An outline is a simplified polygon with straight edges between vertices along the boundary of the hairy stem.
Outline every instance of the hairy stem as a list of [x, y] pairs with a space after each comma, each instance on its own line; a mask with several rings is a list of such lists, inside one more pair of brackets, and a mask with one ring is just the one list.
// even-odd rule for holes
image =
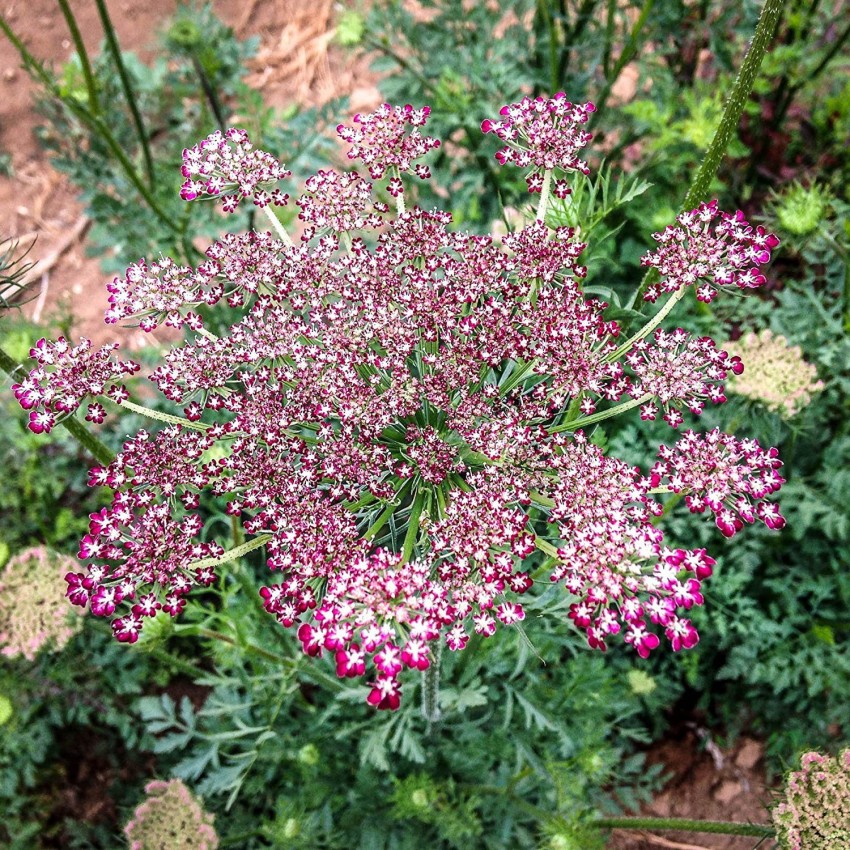
[[210, 426], [205, 423], [193, 421], [185, 418], [154, 410], [130, 401], [124, 401], [119, 406], [144, 416], [155, 420], [171, 424], [179, 425], [183, 427], [201, 431], [207, 430]]
[[[774, 36], [784, 0], [765, 0], [755, 31], [754, 36], [724, 108], [723, 114], [701, 164], [685, 196], [681, 209], [687, 211], [694, 208], [705, 199], [712, 180], [716, 175], [730, 141], [737, 128], [745, 105], [755, 82], [764, 57]], [[632, 303], [637, 304], [650, 285], [659, 279], [657, 270], [652, 268], [645, 275], [636, 293]]]
[[263, 546], [271, 540], [273, 535], [269, 533], [265, 533], [260, 535], [252, 540], [227, 551], [222, 555], [203, 559], [189, 563], [185, 569], [192, 570], [208, 567], [212, 567], [227, 563], [242, 557], [247, 553]]
[[775, 836], [775, 830], [770, 826], [766, 825], [716, 821], [706, 821], [672, 818], [634, 817], [595, 818], [587, 823], [598, 828], [619, 829], [662, 829], [715, 834], [738, 835], [757, 837], [771, 837]]
[[271, 207], [272, 206], [267, 205], [261, 208], [263, 212], [266, 216], [271, 224], [274, 231], [278, 237], [287, 245], [291, 247], [293, 246], [292, 240]]
[[543, 176], [543, 183], [540, 194], [536, 215], [537, 220], [545, 223], [545, 218], [550, 192], [551, 181], [552, 173], [552, 169], [545, 169]]
[[439, 704], [439, 689], [443, 641], [437, 640], [432, 664], [423, 671], [422, 682], [422, 713], [427, 723], [427, 733], [430, 734], [433, 726], [441, 720], [442, 714]]

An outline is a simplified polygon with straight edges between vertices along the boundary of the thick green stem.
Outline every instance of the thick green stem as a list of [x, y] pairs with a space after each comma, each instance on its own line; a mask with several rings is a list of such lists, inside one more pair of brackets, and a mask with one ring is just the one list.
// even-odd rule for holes
[[120, 407], [134, 412], [152, 419], [170, 424], [179, 425], [186, 428], [202, 431], [207, 430], [210, 426], [205, 423], [194, 421], [181, 417], [154, 410], [130, 401], [125, 401], [120, 404]]
[[104, 0], [95, 0], [104, 30], [106, 41], [116, 67], [125, 97], [127, 101], [138, 136], [145, 164], [149, 185], [154, 188], [156, 184], [156, 178], [154, 165], [148, 141], [148, 137], [132, 86], [123, 59], [119, 44]]
[[293, 243], [290, 236], [283, 226], [271, 207], [267, 205], [261, 208], [270, 222], [278, 238], [288, 246], [292, 247]]
[[439, 687], [443, 646], [443, 641], [437, 640], [434, 654], [433, 663], [423, 672], [422, 681], [422, 712], [427, 724], [429, 734], [433, 725], [441, 720], [442, 714], [439, 704]]
[[[100, 463], [106, 466], [112, 463], [115, 457], [114, 453], [85, 426], [71, 415], [58, 423], [63, 427]], [[0, 347], [0, 368], [11, 377], [15, 379], [15, 371], [20, 372], [21, 377], [25, 377], [28, 371], [22, 364], [18, 363], [4, 350]]]
[[622, 817], [618, 818], [600, 818], [591, 820], [585, 823], [591, 826], [607, 829], [659, 829], [689, 832], [760, 837], [771, 837], [775, 836], [775, 830], [770, 826], [766, 825], [716, 821], [706, 821], [672, 818], [634, 817]]
[[598, 422], [614, 417], [620, 414], [643, 404], [649, 401], [653, 398], [653, 394], [646, 394], [638, 398], [628, 401], [594, 414], [574, 420], [552, 428], [547, 429], [548, 433], [556, 433], [566, 431], [573, 431], [578, 429], [587, 427]]
[[[692, 209], [706, 199], [711, 182], [718, 172], [720, 164], [732, 137], [737, 128], [743, 111], [770, 43], [774, 37], [784, 0], [765, 0], [752, 41], [724, 108], [723, 114], [702, 162], [690, 186], [681, 207], [684, 212]], [[632, 303], [637, 304], [650, 285], [658, 280], [657, 270], [653, 268], [646, 273], [636, 293]]]
[[269, 533], [265, 533], [260, 535], [254, 539], [232, 549], [217, 557], [210, 557], [189, 563], [185, 569], [192, 570], [208, 567], [213, 567], [239, 559], [247, 553], [263, 546], [271, 540], [273, 535]]
[[545, 169], [543, 175], [543, 183], [540, 194], [536, 215], [537, 220], [545, 223], [545, 218], [550, 192], [551, 181], [552, 173], [552, 169]]
[[722, 117], [704, 158], [681, 206], [685, 210], [689, 210], [705, 199], [712, 180], [718, 172], [721, 161], [735, 132], [773, 35], [785, 0], [765, 0], [752, 41], [725, 107]]
[[89, 106], [93, 114], [97, 116], [101, 113], [101, 109], [97, 92], [96, 84], [88, 54], [75, 18], [67, 0], [58, 0], [61, 11], [66, 21], [80, 61], [88, 95]]

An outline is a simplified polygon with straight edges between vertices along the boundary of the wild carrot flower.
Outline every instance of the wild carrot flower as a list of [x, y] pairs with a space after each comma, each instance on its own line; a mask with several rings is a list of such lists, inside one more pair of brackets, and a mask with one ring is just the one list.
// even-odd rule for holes
[[203, 809], [201, 803], [178, 778], [168, 781], [150, 781], [145, 788], [146, 798], [135, 810], [133, 816], [124, 829], [131, 850], [216, 850], [220, 843], [213, 825], [214, 817]]
[[[716, 431], [704, 436], [687, 430], [646, 473], [595, 446], [594, 423], [620, 413], [651, 420], [660, 408], [672, 426], [725, 399], [723, 382], [742, 365], [709, 339], [649, 326], [624, 344], [603, 303], [584, 292], [583, 243], [570, 228], [548, 229], [544, 204], [553, 172], [588, 170], [576, 154], [591, 138], [582, 128], [592, 108], [558, 96], [506, 106], [503, 121], [484, 124], [508, 145], [499, 158], [543, 176], [536, 220], [501, 239], [454, 230], [449, 213], [404, 206], [402, 175], [428, 175], [419, 159], [439, 143], [422, 134], [429, 109], [384, 106], [338, 130], [372, 177], [326, 170], [309, 178], [298, 203], [306, 229], [295, 245], [266, 205], [273, 232], [229, 235], [212, 244], [198, 268], [181, 267], [168, 258], [136, 264], [109, 284], [109, 321], [136, 320], [147, 330], [163, 321], [187, 333], [149, 376], [156, 388], [179, 409], [158, 432], [141, 431], [127, 440], [112, 464], [91, 470], [90, 484], [113, 489], [112, 504], [93, 514], [78, 555], [88, 566], [66, 576], [70, 601], [111, 619], [116, 638], [133, 643], [150, 617], [179, 614], [191, 589], [210, 585], [225, 562], [264, 544], [268, 568], [277, 576], [259, 590], [266, 610], [297, 635], [305, 654], [329, 659], [340, 677], [367, 677], [367, 701], [381, 710], [399, 707], [404, 670], [425, 671], [436, 662], [438, 644], [461, 652], [474, 634], [488, 637], [525, 619], [523, 600], [541, 580], [562, 583], [572, 600], [568, 616], [601, 651], [618, 635], [644, 658], [665, 639], [677, 651], [694, 646], [699, 638], [687, 612], [704, 602], [701, 586], [715, 563], [707, 551], [671, 545], [658, 525], [664, 493], [682, 493], [691, 511], [711, 511], [727, 537], [757, 517], [774, 529], [785, 522], [769, 498], [782, 484], [775, 450]], [[662, 293], [699, 279], [750, 286], [775, 240], [711, 204], [683, 216], [647, 263], [663, 266]], [[241, 131], [203, 143], [185, 155], [193, 194], [231, 192], [238, 201], [280, 174], [273, 156], [257, 151]], [[61, 357], [53, 373], [46, 367], [17, 391], [30, 408], [60, 396], [68, 413], [82, 400], [83, 379], [71, 381]], [[227, 512], [249, 540], [231, 553], [202, 536], [201, 494], [227, 498]], [[223, 301], [242, 314], [218, 337], [204, 327], [197, 308]], [[99, 386], [118, 368], [97, 363]], [[395, 215], [381, 197], [395, 198]]]
[[73, 559], [52, 552], [45, 547], [34, 547], [14, 555], [0, 572], [0, 654], [9, 657], [22, 656], [31, 662], [42, 648], [62, 649], [80, 628], [81, 618], [71, 615], [62, 597], [60, 582], [63, 575], [76, 564]]
[[774, 335], [768, 328], [756, 333], [747, 333], [740, 340], [726, 344], [727, 350], [734, 356], [746, 359], [747, 369], [744, 374], [734, 376], [728, 383], [728, 389], [735, 394], [760, 402], [768, 409], [790, 418], [805, 408], [814, 396], [824, 388], [823, 382], [817, 379], [817, 369], [803, 359], [802, 351], [799, 346], [791, 346], [783, 335]]
[[[139, 365], [132, 361], [115, 362], [111, 358], [112, 352], [118, 348], [117, 342], [93, 351], [91, 341], [84, 339], [74, 348], [61, 336], [55, 343], [41, 338], [30, 351], [30, 356], [39, 363], [20, 384], [13, 384], [12, 389], [18, 401], [25, 410], [29, 410], [29, 428], [35, 433], [49, 433], [60, 419], [75, 412], [86, 397], [94, 397], [106, 394], [118, 404], [127, 397], [124, 384], [112, 382], [124, 375], [131, 375], [138, 371]], [[103, 418], [101, 405], [89, 406], [90, 418], [100, 422]]]
[[[564, 93], [559, 93], [551, 98], [523, 98], [521, 102], [505, 105], [500, 111], [503, 120], [486, 119], [481, 125], [482, 133], [493, 133], [506, 144], [494, 156], [500, 164], [512, 164], [523, 169], [534, 168], [526, 178], [530, 192], [540, 192], [544, 186], [541, 171], [550, 171], [556, 168], [589, 174], [589, 166], [576, 155], [593, 137], [581, 127], [595, 110], [593, 103], [575, 105], [568, 101]], [[569, 190], [565, 183], [558, 193], [567, 194]]]
[[689, 285], [695, 285], [698, 300], [708, 303], [715, 297], [718, 288], [735, 286], [744, 290], [756, 288], [764, 284], [765, 278], [758, 267], [769, 262], [772, 249], [779, 244], [778, 238], [760, 226], [754, 228], [747, 223], [741, 210], [732, 215], [720, 211], [716, 201], [700, 204], [698, 209], [680, 214], [677, 218], [678, 226], [669, 226], [652, 236], [660, 244], [657, 250], [646, 254], [641, 261], [643, 265], [658, 269], [662, 281], [649, 287], [644, 296], [647, 301], [655, 301], [663, 292], [670, 293]]
[[834, 758], [814, 752], [805, 753], [801, 758], [801, 770], [792, 772], [787, 777], [784, 798], [773, 810], [772, 815], [779, 843], [786, 850], [843, 850], [850, 845], [850, 749], [846, 749]]
[[262, 207], [272, 202], [278, 206], [286, 204], [289, 197], [276, 188], [270, 193], [266, 190], [292, 174], [269, 153], [254, 149], [245, 130], [230, 128], [224, 133], [217, 131], [192, 148], [184, 149], [182, 171], [185, 181], [181, 188], [180, 195], [183, 200], [192, 200], [204, 194], [213, 197], [221, 197], [223, 211], [233, 213], [242, 199], [251, 198], [255, 205]]

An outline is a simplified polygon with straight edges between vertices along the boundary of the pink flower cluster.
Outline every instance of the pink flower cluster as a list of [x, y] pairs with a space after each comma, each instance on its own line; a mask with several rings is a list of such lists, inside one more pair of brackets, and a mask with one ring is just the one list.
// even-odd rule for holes
[[182, 175], [185, 179], [179, 194], [183, 200], [189, 201], [203, 195], [222, 198], [222, 210], [229, 213], [233, 213], [242, 199], [251, 198], [255, 205], [263, 207], [271, 203], [280, 206], [286, 204], [289, 197], [276, 188], [269, 193], [264, 188], [290, 176], [291, 172], [269, 153], [254, 148], [246, 132], [242, 129], [230, 128], [224, 133], [217, 131], [195, 146], [183, 151]]
[[786, 525], [777, 505], [764, 499], [780, 490], [784, 480], [779, 473], [782, 463], [775, 448], [763, 449], [756, 440], [742, 440], [714, 429], [705, 435], [688, 430], [673, 447], [660, 446], [659, 460], [651, 470], [651, 480], [653, 488], [665, 483], [673, 493], [685, 493], [685, 502], [692, 512], [701, 513], [708, 509], [715, 515], [715, 523], [725, 537], [732, 537], [748, 523], [760, 520], [771, 529], [781, 529]]
[[[572, 230], [535, 221], [501, 239], [453, 230], [449, 213], [402, 204], [400, 173], [425, 173], [411, 163], [438, 144], [421, 134], [429, 110], [386, 106], [339, 131], [379, 186], [354, 173], [318, 172], [298, 202], [307, 229], [297, 245], [260, 233], [224, 236], [196, 269], [166, 259], [136, 265], [110, 283], [109, 322], [137, 318], [146, 330], [163, 321], [188, 332], [149, 377], [165, 398], [182, 408], [183, 418], [155, 433], [143, 431], [128, 439], [113, 463], [91, 471], [90, 484], [113, 489], [112, 505], [94, 514], [79, 553], [88, 566], [67, 576], [70, 601], [112, 618], [117, 639], [132, 643], [151, 616], [179, 613], [191, 588], [209, 585], [230, 556], [219, 543], [202, 540], [201, 493], [220, 496], [251, 546], [265, 544], [268, 567], [280, 577], [260, 590], [265, 609], [296, 634], [308, 656], [330, 656], [340, 677], [370, 676], [369, 702], [382, 710], [398, 708], [403, 671], [428, 669], [440, 644], [459, 652], [474, 633], [486, 637], [525, 618], [522, 600], [544, 578], [563, 584], [573, 598], [568, 616], [600, 651], [618, 634], [643, 658], [665, 638], [676, 652], [699, 640], [687, 612], [704, 602], [701, 587], [715, 563], [706, 552], [669, 543], [658, 526], [664, 493], [682, 493], [692, 512], [711, 511], [726, 536], [758, 518], [774, 529], [785, 522], [769, 498], [782, 484], [775, 450], [716, 431], [704, 436], [687, 430], [646, 475], [595, 446], [590, 428], [608, 415], [639, 406], [642, 419], [653, 419], [660, 407], [671, 426], [725, 398], [722, 381], [742, 367], [709, 339], [661, 329], [621, 348], [620, 327], [604, 316], [606, 305], [584, 292], [583, 244]], [[503, 159], [533, 169], [586, 169], [575, 153], [590, 138], [581, 128], [592, 109], [555, 97], [506, 106], [504, 122], [485, 125], [509, 144]], [[671, 235], [681, 274], [736, 280], [748, 263], [762, 263], [773, 240], [731, 215], [709, 233], [710, 204], [683, 218], [694, 251]], [[227, 174], [204, 191], [249, 194], [278, 171], [239, 131], [187, 152], [191, 175]], [[103, 392], [116, 366], [87, 366], [71, 380], [64, 353], [43, 345], [56, 371], [42, 371], [15, 390], [30, 407], [60, 398], [67, 414], [91, 391]], [[224, 334], [209, 334], [195, 311], [222, 301], [243, 311]], [[397, 195], [395, 216], [373, 193]]]
[[[351, 146], [347, 155], [350, 160], [360, 159], [367, 167], [372, 178], [380, 179], [390, 170], [395, 169], [402, 173], [412, 172], [421, 179], [427, 179], [430, 175], [429, 167], [420, 163], [413, 167], [413, 162], [440, 146], [440, 139], [421, 135], [419, 128], [424, 126], [430, 113], [430, 107], [415, 108], [410, 105], [394, 106], [384, 103], [373, 113], [366, 115], [358, 114], [353, 117], [354, 128], [341, 123], [337, 128], [338, 136]], [[399, 177], [395, 176], [389, 182], [388, 190], [395, 195], [402, 193], [403, 187]]]
[[652, 234], [660, 247], [655, 251], [647, 253], [641, 260], [642, 265], [658, 269], [662, 281], [647, 288], [644, 298], [653, 303], [664, 292], [670, 293], [690, 285], [696, 286], [697, 299], [709, 304], [715, 296], [718, 288], [735, 286], [744, 290], [757, 288], [764, 284], [765, 278], [758, 268], [770, 261], [771, 250], [779, 244], [778, 238], [760, 226], [753, 228], [745, 219], [741, 211], [731, 214], [720, 211], [716, 201], [702, 204], [695, 210], [677, 215], [678, 226], [667, 226], [662, 232]]
[[[38, 364], [21, 383], [13, 384], [12, 389], [17, 400], [25, 410], [29, 410], [29, 428], [35, 433], [49, 433], [61, 418], [73, 414], [85, 398], [105, 395], [118, 404], [129, 398], [125, 385], [113, 382], [122, 376], [135, 374], [141, 368], [133, 361], [113, 361], [111, 357], [118, 344], [106, 345], [93, 351], [91, 341], [84, 339], [74, 348], [61, 336], [55, 343], [41, 338], [30, 351], [30, 355]], [[97, 424], [104, 420], [106, 411], [100, 403], [94, 402], [88, 405], [86, 419]]]
[[668, 332], [659, 328], [654, 332], [654, 345], [645, 340], [637, 340], [631, 352], [624, 359], [637, 378], [628, 391], [634, 399], [649, 394], [654, 398], [642, 405], [640, 412], [642, 420], [654, 420], [657, 414], [656, 400], [665, 410], [664, 420], [673, 427], [678, 427], [685, 419], [680, 409], [683, 404], [695, 415], [701, 414], [707, 399], [716, 405], [727, 400], [722, 383], [729, 373], [740, 374], [744, 371], [740, 357], [730, 357], [709, 337], [693, 338], [681, 328]]
[[776, 836], [783, 850], [845, 850], [850, 844], [850, 749], [845, 749], [834, 758], [815, 752], [804, 753], [801, 758], [801, 769], [788, 774], [783, 800], [773, 809], [772, 818], [777, 832]]
[[[525, 98], [518, 103], [509, 104], [501, 108], [502, 120], [485, 119], [480, 126], [484, 133], [493, 133], [506, 144], [494, 156], [500, 164], [511, 164], [524, 169], [535, 168], [526, 178], [530, 192], [541, 192], [543, 180], [540, 170], [549, 171], [558, 169], [589, 174], [589, 166], [576, 154], [591, 141], [592, 135], [581, 127], [595, 110], [593, 103], [571, 104], [562, 91], [551, 98]], [[570, 191], [565, 181], [558, 181], [554, 192], [560, 197], [565, 197]]]

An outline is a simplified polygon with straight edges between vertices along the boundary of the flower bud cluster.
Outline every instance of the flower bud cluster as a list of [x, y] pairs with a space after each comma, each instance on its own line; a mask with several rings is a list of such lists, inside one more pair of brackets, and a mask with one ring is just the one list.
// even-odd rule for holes
[[14, 555], [0, 572], [0, 654], [7, 657], [22, 656], [31, 662], [44, 647], [58, 650], [64, 647], [81, 626], [81, 618], [71, 615], [61, 592], [61, 577], [76, 565], [73, 559], [53, 553], [45, 547], [35, 547]]
[[667, 226], [664, 231], [652, 234], [661, 247], [641, 257], [642, 265], [657, 269], [662, 277], [661, 282], [648, 287], [644, 299], [654, 303], [663, 292], [670, 293], [690, 285], [695, 285], [698, 300], [708, 303], [716, 296], [718, 288], [735, 286], [744, 290], [757, 288], [764, 284], [765, 278], [758, 267], [770, 262], [771, 250], [779, 244], [778, 238], [760, 226], [754, 228], [747, 223], [741, 210], [732, 215], [720, 211], [716, 201], [701, 204], [697, 209], [677, 215], [678, 226]]
[[771, 812], [780, 845], [785, 850], [843, 850], [850, 845], [850, 749], [845, 749], [834, 758], [814, 752], [805, 753], [801, 758], [801, 770], [791, 772], [787, 778], [784, 799]]
[[214, 816], [206, 812], [199, 801], [180, 779], [174, 779], [169, 781], [151, 781], [145, 788], [146, 798], [135, 810], [133, 816], [124, 829], [131, 850], [204, 850], [216, 850], [219, 845], [219, 839], [213, 826]]
[[[403, 672], [427, 670], [443, 645], [454, 651], [522, 620], [537, 573], [563, 585], [573, 598], [568, 617], [602, 651], [617, 634], [643, 658], [665, 638], [676, 652], [699, 640], [687, 611], [703, 603], [701, 587], [715, 563], [705, 550], [672, 547], [656, 524], [664, 511], [655, 494], [682, 493], [692, 512], [711, 511], [727, 537], [758, 517], [773, 529], [785, 522], [769, 498], [782, 484], [775, 450], [715, 431], [703, 436], [687, 430], [647, 475], [604, 453], [587, 429], [601, 419], [640, 406], [641, 418], [652, 419], [660, 408], [671, 426], [724, 399], [723, 380], [741, 371], [740, 359], [683, 330], [644, 332], [622, 344], [619, 324], [605, 317], [606, 304], [584, 292], [583, 244], [571, 228], [548, 229], [542, 197], [537, 220], [500, 239], [453, 230], [450, 213], [404, 205], [401, 174], [428, 172], [417, 160], [439, 143], [421, 134], [429, 109], [384, 106], [338, 131], [380, 186], [353, 172], [323, 171], [309, 178], [298, 204], [306, 227], [297, 245], [264, 232], [224, 236], [196, 269], [166, 259], [134, 265], [110, 284], [108, 321], [137, 320], [148, 330], [163, 321], [188, 332], [151, 374], [152, 383], [184, 414], [156, 433], [141, 431], [127, 440], [113, 463], [91, 470], [89, 484], [113, 489], [112, 504], [93, 514], [78, 554], [87, 566], [66, 576], [70, 602], [112, 619], [116, 639], [133, 643], [150, 617], [180, 614], [190, 590], [214, 583], [218, 567], [239, 554], [203, 537], [202, 493], [227, 499], [227, 512], [252, 547], [265, 546], [268, 568], [280, 577], [259, 591], [267, 612], [296, 632], [305, 654], [331, 658], [340, 677], [369, 676], [368, 702], [380, 709], [398, 708]], [[672, 291], [703, 276], [744, 286], [753, 266], [765, 262], [775, 239], [706, 204], [681, 220], [649, 263], [663, 265]], [[548, 172], [555, 168], [584, 172], [576, 153], [590, 138], [582, 128], [593, 107], [572, 105], [562, 96], [513, 103], [485, 127], [507, 143], [502, 159], [547, 175], [540, 191], [553, 191]], [[282, 173], [272, 156], [253, 149], [243, 131], [234, 131], [186, 152], [192, 194], [232, 192], [237, 202]], [[67, 342], [40, 346], [54, 365], [15, 389], [25, 407], [61, 399], [62, 411], [71, 412], [87, 392], [103, 391], [120, 363], [69, 372]], [[196, 309], [223, 301], [242, 313], [219, 337], [206, 332]], [[395, 195], [396, 215], [372, 193]]]
[[734, 377], [727, 385], [730, 392], [763, 403], [767, 409], [789, 418], [806, 408], [814, 396], [824, 388], [824, 383], [818, 379], [816, 368], [804, 360], [800, 347], [790, 345], [783, 335], [774, 335], [768, 328], [756, 333], [747, 333], [739, 341], [727, 343], [726, 347], [730, 354], [746, 359], [747, 367], [746, 373]]

